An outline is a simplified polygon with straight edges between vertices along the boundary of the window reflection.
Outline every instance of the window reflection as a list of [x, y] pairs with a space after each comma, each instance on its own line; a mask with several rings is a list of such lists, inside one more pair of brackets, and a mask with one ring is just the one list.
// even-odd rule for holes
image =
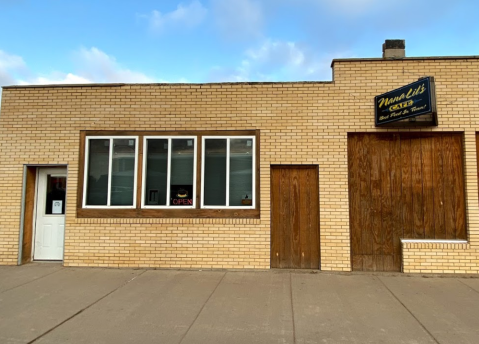
[[227, 144], [227, 139], [205, 139], [205, 154], [204, 161], [205, 159], [204, 174], [204, 205], [209, 206], [226, 206], [226, 182], [227, 168], [226, 164]]
[[65, 214], [65, 207], [66, 185], [66, 177], [58, 176], [47, 175], [47, 182], [45, 215], [58, 215]]
[[179, 206], [193, 206], [193, 199], [195, 167], [195, 140], [192, 138], [157, 138], [159, 139], [150, 138], [146, 140], [147, 153], [144, 201], [144, 205]]
[[113, 139], [112, 171], [111, 182], [111, 205], [133, 205], [135, 165], [135, 139]]
[[108, 185], [109, 157], [109, 151], [110, 139], [89, 139], [88, 164], [88, 175], [86, 195], [86, 205], [107, 205]]
[[252, 206], [253, 174], [253, 148], [252, 139], [230, 139], [230, 169], [229, 192], [229, 206]]
[[167, 197], [167, 184], [168, 162], [168, 139], [148, 139], [147, 144], [146, 179], [145, 205], [166, 205]]

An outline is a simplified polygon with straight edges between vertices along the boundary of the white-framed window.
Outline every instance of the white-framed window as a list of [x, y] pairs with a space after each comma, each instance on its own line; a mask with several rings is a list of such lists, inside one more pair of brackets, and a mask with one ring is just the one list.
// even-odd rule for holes
[[83, 196], [83, 208], [136, 208], [136, 202], [137, 164], [138, 154], [138, 136], [87, 136], [85, 144], [85, 165]]
[[197, 153], [196, 136], [145, 136], [143, 147], [143, 159], [142, 208], [195, 208], [196, 190], [196, 177]]
[[203, 136], [202, 141], [202, 187], [201, 208], [226, 208], [249, 209], [255, 208], [255, 187], [256, 183], [255, 178], [255, 168], [256, 164], [255, 159], [255, 136]]

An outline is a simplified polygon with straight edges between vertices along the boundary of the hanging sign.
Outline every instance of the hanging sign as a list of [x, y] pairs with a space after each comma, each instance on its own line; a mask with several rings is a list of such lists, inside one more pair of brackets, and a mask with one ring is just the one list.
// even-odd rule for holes
[[53, 200], [52, 203], [52, 214], [61, 214], [63, 213], [62, 209], [62, 205], [63, 201], [61, 200]]
[[179, 206], [193, 206], [193, 185], [171, 185], [170, 192], [170, 205]]
[[375, 97], [375, 125], [378, 126], [421, 115], [432, 114], [432, 121], [428, 122], [429, 125], [437, 125], [437, 114], [436, 112], [434, 78], [432, 77], [424, 77], [413, 83]]

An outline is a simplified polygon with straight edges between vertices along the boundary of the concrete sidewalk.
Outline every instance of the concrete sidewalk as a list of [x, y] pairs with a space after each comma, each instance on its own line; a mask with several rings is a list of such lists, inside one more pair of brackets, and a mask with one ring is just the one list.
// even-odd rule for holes
[[479, 343], [479, 277], [428, 277], [387, 274], [342, 274], [296, 271], [251, 271], [243, 272], [64, 268], [58, 264], [31, 264], [19, 267], [0, 266], [0, 343], [264, 343]]

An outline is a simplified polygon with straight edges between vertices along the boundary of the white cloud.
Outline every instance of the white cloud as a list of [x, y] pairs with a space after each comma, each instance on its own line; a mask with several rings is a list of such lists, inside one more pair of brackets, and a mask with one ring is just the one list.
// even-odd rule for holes
[[194, 27], [202, 23], [207, 14], [207, 10], [198, 0], [194, 0], [188, 5], [179, 4], [175, 10], [167, 13], [163, 13], [154, 9], [150, 15], [141, 17], [147, 17], [149, 21], [150, 27], [153, 31], [160, 32], [164, 31], [168, 27], [178, 28], [181, 27], [187, 27], [189, 28]]
[[240, 67], [234, 68], [223, 67], [217, 66], [213, 67], [209, 72], [208, 77], [208, 82], [245, 82], [250, 80], [249, 62], [247, 60], [243, 60]]
[[[96, 47], [89, 48], [91, 49], [82, 48], [73, 53], [74, 71], [70, 72], [55, 71], [47, 73], [37, 73], [30, 70], [24, 60], [19, 56], [9, 54], [0, 50], [0, 86], [20, 84], [18, 85], [41, 84], [66, 84], [101, 83], [140, 83], [169, 82], [165, 80], [158, 80], [143, 73], [126, 68], [119, 64], [114, 57], [107, 54]], [[178, 82], [184, 82], [186, 79], [179, 79]]]
[[212, 7], [216, 23], [219, 28], [221, 33], [230, 38], [248, 38], [260, 35], [262, 27], [264, 23], [263, 10], [259, 1], [251, 0], [212, 0]]
[[116, 61], [115, 57], [109, 55], [95, 47], [89, 49], [83, 48], [74, 53], [74, 59], [77, 65], [79, 76], [86, 79], [96, 82], [125, 83], [148, 83], [155, 82], [155, 79], [140, 72], [133, 71], [122, 66]]
[[342, 51], [323, 53], [316, 51], [310, 46], [296, 42], [276, 40], [265, 40], [262, 44], [257, 47], [248, 49], [243, 53], [243, 59], [234, 67], [224, 67], [216, 66], [210, 69], [207, 80], [211, 82], [233, 82], [256, 81], [271, 81], [275, 82], [288, 81], [328, 81], [332, 79], [331, 61], [335, 58], [339, 58], [352, 57], [351, 53], [346, 51]]
[[0, 86], [2, 86], [11, 85], [15, 83], [15, 79], [13, 77], [8, 71], [0, 69]]
[[39, 85], [56, 84], [83, 84], [92, 83], [92, 81], [83, 77], [70, 73], [67, 74], [59, 72], [55, 72], [47, 76], [39, 76], [32, 79], [27, 80], [18, 80], [18, 84], [23, 85], [35, 84]]
[[[307, 46], [294, 42], [266, 40], [263, 45], [256, 49], [250, 49], [245, 52], [247, 59], [250, 72], [250, 76], [261, 76], [271, 80], [279, 81], [320, 80], [326, 80], [331, 78], [331, 70], [329, 66], [331, 60], [330, 55], [326, 56], [317, 54]], [[243, 67], [246, 64], [242, 62]]]
[[9, 54], [1, 50], [0, 51], [0, 86], [10, 85], [15, 83], [15, 79], [20, 75], [25, 74], [27, 70], [26, 65], [22, 57], [15, 55]]
[[[15, 85], [35, 85], [58, 84], [78, 84], [101, 83], [151, 83], [158, 82], [167, 83], [172, 81], [159, 80], [140, 72], [130, 70], [120, 65], [113, 56], [107, 54], [97, 48], [93, 47], [89, 49], [83, 48], [73, 53], [74, 58], [75, 72], [71, 72], [67, 73], [59, 71], [54, 71], [47, 74], [35, 73], [30, 70], [22, 57], [9, 54], [0, 50], [0, 86]], [[180, 78], [177, 82], [188, 82], [185, 78]]]
[[340, 14], [350, 16], [357, 17], [369, 12], [378, 10], [378, 9], [394, 5], [394, 1], [374, 0], [336, 0], [332, 1], [325, 1], [320, 4], [331, 10]]
[[328, 6], [336, 8], [340, 8], [344, 10], [351, 10], [365, 8], [370, 8], [383, 1], [384, 0], [333, 0], [335, 1], [331, 1], [327, 2]]
[[53, 72], [48, 75], [44, 75], [34, 76], [21, 56], [13, 55], [0, 50], [0, 86], [13, 85], [18, 84], [22, 85], [35, 84], [63, 84], [86, 83], [90, 83], [91, 81], [80, 76], [70, 73]]
[[0, 70], [13, 69], [22, 69], [25, 67], [25, 63], [22, 58], [22, 57], [16, 55], [12, 55], [0, 50]]
[[[332, 55], [319, 55], [315, 53], [307, 46], [302, 46], [295, 42], [265, 40], [261, 46], [255, 49], [249, 49], [244, 52], [245, 57], [238, 66], [232, 68], [215, 66], [209, 71], [208, 80], [215, 82], [264, 81], [302, 81], [311, 80], [320, 81], [331, 80], [332, 73], [330, 66]], [[345, 54], [339, 54], [340, 57]]]
[[279, 66], [288, 66], [295, 67], [300, 66], [306, 63], [306, 59], [305, 52], [298, 47], [296, 43], [292, 42], [275, 41], [267, 40], [259, 49], [250, 49], [246, 51], [246, 55], [253, 61], [258, 63]]

